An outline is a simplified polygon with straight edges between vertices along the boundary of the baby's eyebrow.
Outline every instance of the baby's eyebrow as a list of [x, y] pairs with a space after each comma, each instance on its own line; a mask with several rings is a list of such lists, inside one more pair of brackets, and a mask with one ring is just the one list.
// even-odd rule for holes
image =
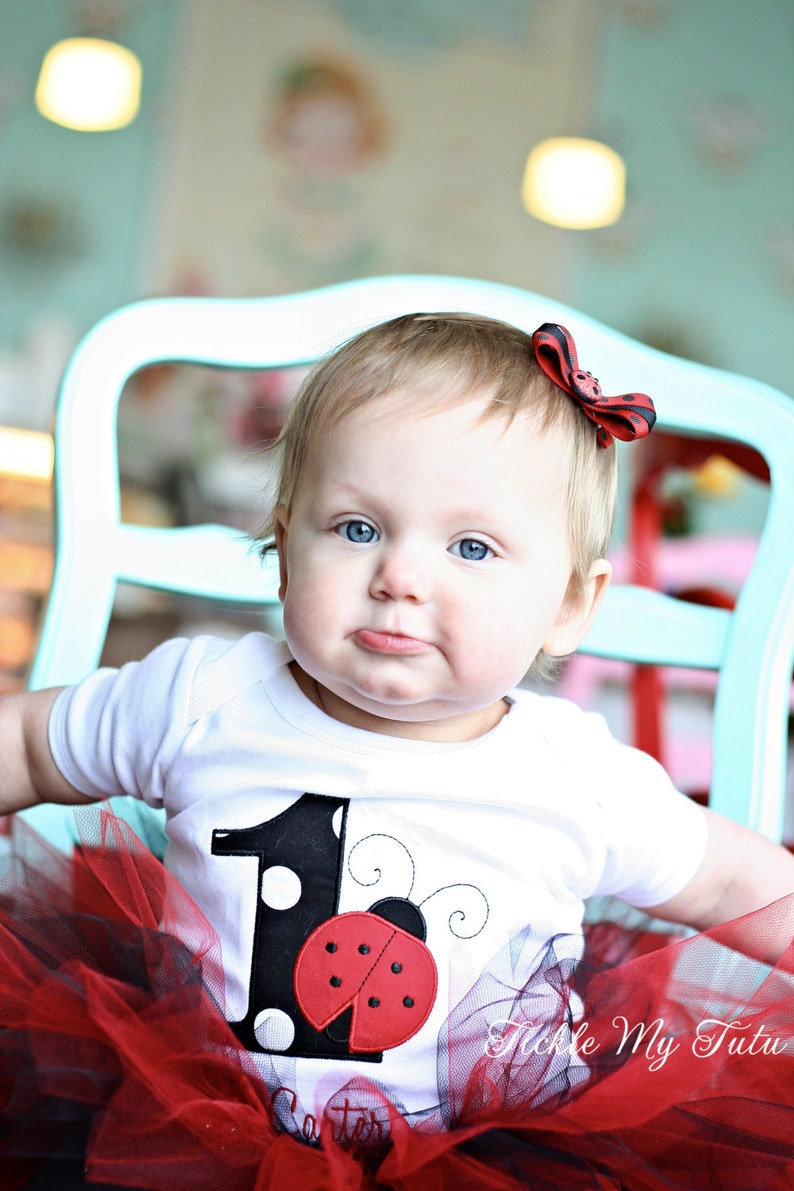
[[335, 482], [327, 486], [327, 498], [335, 503], [341, 502], [350, 502], [352, 506], [374, 500], [374, 496], [369, 490], [351, 482], [344, 481], [342, 482]]
[[[483, 533], [496, 538], [519, 529], [524, 519], [512, 510], [475, 503], [467, 502], [465, 494], [461, 494], [460, 502], [447, 508], [443, 508], [443, 491], [432, 511], [444, 521], [445, 530], [450, 534], [471, 533]], [[331, 505], [336, 515], [361, 515], [366, 514], [386, 520], [392, 519], [399, 509], [399, 503], [384, 493], [379, 493], [359, 482], [355, 477], [339, 476], [329, 482], [322, 497], [323, 507]]]

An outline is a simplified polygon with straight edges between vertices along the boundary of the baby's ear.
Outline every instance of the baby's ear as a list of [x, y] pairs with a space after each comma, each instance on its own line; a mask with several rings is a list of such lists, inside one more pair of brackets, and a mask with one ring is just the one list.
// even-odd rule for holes
[[610, 582], [612, 571], [611, 564], [605, 559], [598, 559], [592, 566], [582, 589], [575, 593], [567, 593], [554, 624], [549, 631], [542, 647], [544, 652], [551, 656], [565, 656], [574, 652], [586, 635]]
[[283, 604], [286, 594], [288, 577], [287, 564], [287, 543], [289, 516], [287, 510], [279, 504], [276, 509], [274, 519], [274, 530], [275, 542], [279, 560], [280, 584], [278, 593], [279, 599]]

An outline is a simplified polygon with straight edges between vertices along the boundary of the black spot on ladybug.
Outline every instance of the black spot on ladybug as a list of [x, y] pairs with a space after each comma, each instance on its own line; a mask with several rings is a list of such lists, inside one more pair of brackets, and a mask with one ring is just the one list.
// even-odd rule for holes
[[325, 950], [329, 953], [335, 953], [337, 950], [337, 944], [333, 942], [328, 942], [325, 946]]
[[329, 982], [332, 987], [337, 988], [341, 986], [342, 982], [341, 978], [337, 976], [332, 976]]
[[358, 948], [359, 953], [363, 955], [369, 954], [371, 949], [369, 945], [363, 942]]
[[414, 1001], [412, 997], [406, 996], [403, 1000], [403, 1005], [407, 1008], [412, 1008], [414, 1005]]
[[379, 998], [374, 997], [370, 997], [368, 1000], [369, 1007], [373, 1008], [377, 1008], [380, 1004]]
[[402, 963], [393, 963], [391, 966], [391, 971], [395, 974], [399, 974], [402, 970]]
[[426, 941], [427, 932], [424, 916], [419, 908], [413, 903], [407, 899], [394, 897], [378, 901], [369, 908], [369, 912], [375, 914], [424, 942]]

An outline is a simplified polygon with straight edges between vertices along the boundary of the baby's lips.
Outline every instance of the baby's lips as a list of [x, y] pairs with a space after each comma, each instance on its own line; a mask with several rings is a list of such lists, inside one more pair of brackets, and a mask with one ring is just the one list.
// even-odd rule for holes
[[427, 652], [432, 648], [429, 642], [408, 635], [365, 628], [357, 631], [354, 635], [357, 642], [366, 649], [372, 652], [405, 656], [409, 656]]

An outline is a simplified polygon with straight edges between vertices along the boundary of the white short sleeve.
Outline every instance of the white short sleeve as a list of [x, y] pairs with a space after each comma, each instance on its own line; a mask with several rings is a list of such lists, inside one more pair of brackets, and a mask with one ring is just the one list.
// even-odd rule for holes
[[611, 780], [597, 795], [605, 820], [607, 848], [603, 875], [597, 893], [611, 893], [640, 908], [661, 904], [679, 893], [694, 876], [701, 865], [707, 846], [708, 827], [704, 812], [692, 799], [677, 790], [663, 768], [647, 754], [610, 739], [604, 754]]
[[181, 738], [189, 704], [191, 677], [200, 654], [197, 641], [169, 640], [139, 662], [128, 663], [120, 669], [100, 669], [78, 685], [63, 690], [53, 706], [49, 724], [50, 747], [56, 764], [68, 781], [85, 794], [98, 799], [125, 794], [140, 798], [154, 806], [161, 806], [165, 773], [172, 759], [173, 749]]
[[556, 760], [555, 770], [564, 799], [566, 788], [584, 792], [588, 809], [581, 823], [589, 838], [592, 865], [582, 896], [617, 896], [638, 907], [648, 907], [663, 903], [681, 891], [697, 872], [705, 854], [708, 830], [703, 809], [675, 788], [665, 771], [650, 755], [616, 741], [601, 714], [586, 712], [564, 699], [544, 698], [539, 707], [543, 734]]

